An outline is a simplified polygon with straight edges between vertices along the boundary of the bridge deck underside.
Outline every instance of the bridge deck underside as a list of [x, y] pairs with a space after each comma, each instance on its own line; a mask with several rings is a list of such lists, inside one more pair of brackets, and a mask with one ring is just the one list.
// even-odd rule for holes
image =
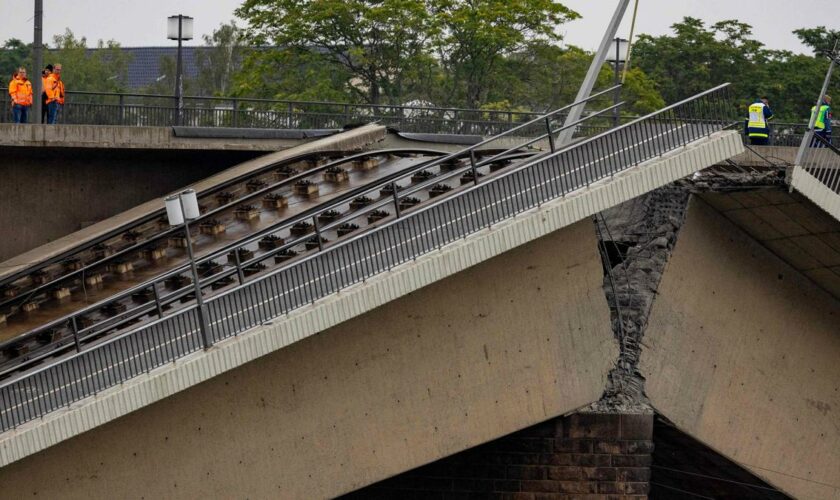
[[790, 193], [782, 188], [765, 189], [725, 192], [712, 192], [700, 194], [700, 198], [718, 210], [729, 220], [794, 268], [808, 277], [835, 297], [840, 298], [840, 222], [827, 214], [800, 193]]

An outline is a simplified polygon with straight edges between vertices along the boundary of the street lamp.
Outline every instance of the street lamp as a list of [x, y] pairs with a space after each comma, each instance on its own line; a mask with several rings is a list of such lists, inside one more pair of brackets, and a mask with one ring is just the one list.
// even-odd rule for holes
[[207, 320], [197, 267], [194, 256], [189, 226], [189, 221], [199, 217], [200, 211], [195, 191], [191, 188], [180, 193], [164, 198], [168, 221], [171, 226], [183, 226], [187, 250], [191, 268], [194, 287], [199, 316], [199, 328], [203, 343], [205, 348], [209, 348], [211, 344], [208, 332]]
[[[607, 61], [614, 64], [614, 83], [616, 86], [620, 84], [619, 71], [620, 65], [626, 62], [626, 57], [629, 45], [629, 41], [622, 38], [615, 38], [612, 42]], [[619, 123], [619, 110], [617, 106], [613, 111], [614, 125], [617, 127]], [[620, 94], [621, 88], [616, 88], [614, 96], [614, 104], [617, 105], [620, 99]]]
[[176, 64], [175, 98], [177, 107], [175, 121], [175, 125], [181, 125], [182, 118], [183, 102], [182, 91], [183, 87], [182, 76], [182, 41], [193, 39], [193, 18], [179, 14], [168, 17], [167, 32], [168, 39], [178, 41]]

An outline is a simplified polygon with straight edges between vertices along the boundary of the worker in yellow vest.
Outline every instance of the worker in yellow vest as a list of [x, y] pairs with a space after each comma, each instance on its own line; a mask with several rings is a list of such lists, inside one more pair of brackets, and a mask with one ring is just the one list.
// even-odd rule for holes
[[748, 110], [749, 114], [746, 126], [746, 133], [752, 145], [770, 145], [771, 132], [769, 123], [773, 116], [767, 97], [762, 97], [749, 106]]
[[[832, 126], [832, 114], [830, 105], [832, 100], [830, 96], [826, 95], [819, 109], [812, 107], [811, 114], [811, 120], [814, 120], [814, 131], [815, 135], [820, 136], [826, 143], [831, 144]], [[824, 143], [814, 139], [811, 147], [824, 147]]]

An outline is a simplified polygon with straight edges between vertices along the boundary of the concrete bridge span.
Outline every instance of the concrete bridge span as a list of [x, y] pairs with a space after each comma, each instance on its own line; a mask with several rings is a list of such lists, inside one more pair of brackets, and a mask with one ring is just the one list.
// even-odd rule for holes
[[140, 492], [147, 497], [325, 498], [335, 496], [524, 427], [564, 414], [598, 399], [618, 348], [609, 327], [609, 312], [601, 286], [602, 267], [592, 224], [582, 221], [324, 331], [61, 444], [0, 469], [0, 482], [11, 497], [130, 498]]
[[[38, 373], [4, 385], [14, 404], [15, 429], [0, 435], [0, 479], [21, 495], [61, 493], [86, 497], [143, 491], [160, 496], [332, 497], [516, 432], [517, 449], [537, 461], [517, 470], [516, 481], [490, 481], [497, 498], [564, 498], [564, 493], [617, 494], [639, 499], [650, 490], [652, 408], [677, 428], [711, 446], [721, 458], [768, 482], [756, 486], [781, 495], [771, 484], [799, 497], [835, 496], [836, 436], [830, 411], [837, 402], [829, 384], [814, 383], [800, 364], [778, 366], [777, 353], [811, 361], [822, 380], [835, 380], [836, 332], [829, 326], [837, 306], [833, 285], [836, 228], [817, 216], [805, 201], [782, 192], [779, 171], [724, 185], [704, 173], [689, 181], [673, 182], [741, 151], [736, 133], [715, 133], [620, 171], [594, 177], [577, 188], [410, 259], [282, 314], [260, 319], [252, 329], [217, 338], [213, 346], [131, 377], [91, 397], [72, 399], [32, 419], [20, 412], [50, 395], [19, 393]], [[750, 414], [731, 401], [733, 383], [744, 383], [755, 405]], [[742, 301], [749, 316], [767, 309], [788, 314], [754, 320], [738, 308]], [[788, 330], [796, 324], [807, 341], [791, 347]], [[779, 454], [805, 457], [797, 467], [785, 467]], [[231, 312], [232, 317], [263, 306], [249, 303]], [[75, 456], [82, 456], [79, 473], [66, 473]], [[512, 449], [498, 448], [487, 455], [501, 459]], [[804, 410], [792, 395], [808, 394]], [[803, 249], [810, 259], [797, 259], [793, 248]], [[809, 450], [818, 450], [820, 462], [806, 458]], [[808, 429], [789, 421], [807, 418]], [[765, 423], [776, 413], [782, 422]], [[101, 368], [109, 373], [123, 362]]]
[[[289, 498], [334, 496], [588, 405], [601, 397], [618, 353], [603, 288], [603, 268], [595, 230], [588, 216], [739, 152], [740, 142], [735, 134], [723, 133], [528, 213], [350, 289], [299, 312], [98, 395], [5, 434], [0, 449], [6, 467], [0, 470], [0, 482], [16, 485], [16, 493], [92, 496], [137, 491], [150, 474], [159, 478], [160, 494], [226, 495], [230, 488], [268, 497], [270, 491]], [[90, 449], [102, 450], [83, 459], [75, 475], [63, 473], [72, 457]], [[166, 449], [163, 462], [150, 457]]]

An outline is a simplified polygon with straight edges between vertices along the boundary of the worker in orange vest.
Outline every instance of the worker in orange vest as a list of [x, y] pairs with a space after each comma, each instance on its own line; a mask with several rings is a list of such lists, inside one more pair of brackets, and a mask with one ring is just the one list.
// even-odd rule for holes
[[47, 64], [42, 71], [42, 88], [41, 101], [42, 105], [41, 110], [41, 123], [47, 123], [48, 108], [47, 103], [47, 81], [48, 77], [52, 74], [53, 68], [53, 64]]
[[31, 82], [27, 78], [26, 68], [19, 68], [17, 76], [9, 83], [9, 92], [13, 106], [13, 115], [15, 123], [27, 123], [28, 114], [33, 102], [33, 94]]
[[47, 119], [47, 124], [56, 124], [58, 112], [64, 100], [64, 88], [63, 83], [60, 78], [62, 66], [59, 64], [54, 67], [52, 72], [46, 79], [44, 86], [47, 98], [46, 100], [48, 112]]

